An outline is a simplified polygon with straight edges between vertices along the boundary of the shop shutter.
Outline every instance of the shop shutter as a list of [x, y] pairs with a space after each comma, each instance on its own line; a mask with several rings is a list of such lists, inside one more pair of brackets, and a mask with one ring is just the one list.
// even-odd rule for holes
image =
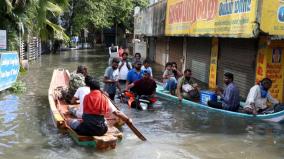
[[182, 64], [181, 60], [183, 57], [183, 37], [172, 37], [170, 38], [169, 47], [169, 62], [176, 62], [178, 67], [178, 70], [182, 71]]
[[166, 53], [167, 43], [167, 39], [163, 37], [158, 37], [156, 40], [156, 47], [155, 62], [161, 65], [165, 66], [166, 58]]
[[189, 67], [192, 71], [192, 74], [193, 78], [203, 82], [208, 83], [209, 79], [210, 60], [211, 54], [211, 48], [212, 38], [189, 38], [187, 44], [187, 48], [186, 65], [188, 69]]
[[223, 74], [226, 72], [230, 72], [234, 74], [234, 81], [237, 85], [239, 88], [240, 92], [240, 96], [244, 98], [246, 97], [248, 93], [250, 88], [255, 84], [255, 61], [257, 53], [257, 40], [253, 39], [228, 39], [224, 38], [219, 40], [219, 49], [218, 72], [218, 78], [217, 82], [219, 86], [224, 86], [223, 81]]

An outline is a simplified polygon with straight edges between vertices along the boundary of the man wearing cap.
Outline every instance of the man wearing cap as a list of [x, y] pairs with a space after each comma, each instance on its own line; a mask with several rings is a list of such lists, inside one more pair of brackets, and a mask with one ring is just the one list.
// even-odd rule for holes
[[138, 80], [142, 79], [142, 73], [141, 69], [142, 65], [141, 61], [136, 61], [134, 64], [134, 68], [128, 72], [127, 77], [126, 86], [127, 86], [132, 83]]
[[216, 92], [221, 98], [221, 102], [209, 101], [208, 100], [208, 104], [211, 108], [212, 107], [219, 109], [222, 109], [232, 111], [237, 111], [240, 105], [239, 89], [233, 81], [233, 77], [234, 78], [232, 73], [227, 72], [227, 73], [224, 74], [224, 82], [226, 86], [226, 88], [224, 91], [221, 89], [217, 89]]
[[126, 90], [129, 90], [131, 87], [133, 92], [140, 96], [143, 95], [150, 96], [154, 95], [155, 91], [157, 86], [155, 81], [151, 78], [150, 72], [148, 70], [144, 70], [142, 71], [143, 75], [143, 78], [134, 82], [131, 84], [127, 86]]

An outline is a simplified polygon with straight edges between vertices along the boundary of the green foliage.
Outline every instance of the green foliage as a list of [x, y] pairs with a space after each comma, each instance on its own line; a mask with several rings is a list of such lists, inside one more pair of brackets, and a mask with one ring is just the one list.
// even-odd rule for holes
[[112, 26], [116, 23], [123, 26], [127, 29], [133, 30], [133, 14], [135, 6], [139, 6], [143, 8], [147, 6], [148, 2], [147, 0], [70, 0], [73, 1], [69, 4], [73, 4], [73, 9], [71, 8], [66, 14], [72, 13], [70, 17], [64, 17], [71, 19], [70, 26], [72, 26], [73, 33], [78, 35], [83, 28], [87, 28], [90, 24], [94, 26], [98, 29], [108, 28]]
[[20, 67], [20, 71], [19, 69], [20, 75], [24, 75], [28, 72], [27, 71], [21, 64]]
[[[15, 49], [17, 43], [18, 37], [22, 33], [24, 38], [29, 37], [26, 35], [35, 36], [40, 36], [42, 40], [53, 39], [69, 40], [68, 36], [65, 33], [63, 28], [58, 24], [57, 20], [60, 15], [64, 12], [64, 9], [67, 9], [69, 0], [9, 0], [0, 0], [0, 28], [3, 29], [8, 30], [8, 34], [9, 50]], [[24, 27], [22, 28], [19, 26], [20, 22]]]
[[21, 81], [18, 81], [16, 82], [12, 85], [13, 86], [8, 89], [13, 93], [24, 93], [26, 90], [26, 84], [25, 83]]

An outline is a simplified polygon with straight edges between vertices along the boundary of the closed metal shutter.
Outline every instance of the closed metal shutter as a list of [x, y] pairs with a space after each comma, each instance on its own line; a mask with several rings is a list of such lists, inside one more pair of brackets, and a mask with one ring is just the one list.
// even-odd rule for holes
[[225, 72], [230, 72], [234, 74], [234, 81], [237, 85], [239, 88], [240, 92], [240, 96], [244, 98], [246, 97], [250, 89], [255, 83], [255, 61], [257, 53], [257, 40], [253, 39], [228, 39], [224, 38], [226, 39], [220, 39], [219, 42], [219, 48], [218, 71], [218, 81], [217, 79], [218, 86], [224, 86], [223, 81], [223, 76]]
[[161, 65], [165, 66], [166, 58], [166, 53], [167, 43], [167, 39], [163, 37], [160, 38], [159, 36], [156, 40], [156, 48], [154, 49], [156, 49], [155, 53], [156, 51], [155, 58], [155, 62]]
[[192, 70], [192, 77], [198, 80], [203, 82], [208, 83], [209, 79], [210, 60], [211, 54], [211, 48], [212, 38], [189, 38], [187, 43], [187, 47], [186, 66]]
[[183, 57], [183, 37], [171, 37], [169, 43], [169, 62], [176, 62], [178, 67], [178, 70], [183, 71], [181, 70], [182, 68], [182, 61], [181, 61]]

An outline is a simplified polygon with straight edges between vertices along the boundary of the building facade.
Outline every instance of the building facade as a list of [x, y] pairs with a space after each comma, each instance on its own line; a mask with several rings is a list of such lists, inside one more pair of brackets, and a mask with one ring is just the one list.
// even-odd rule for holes
[[[250, 88], [264, 77], [270, 77], [273, 81], [273, 85], [270, 91], [272, 95], [282, 102], [284, 101], [283, 91], [284, 75], [284, 58], [282, 54], [284, 46], [284, 40], [282, 40], [284, 35], [284, 2], [277, 0], [263, 1], [265, 0], [234, 0], [230, 1], [218, 0], [169, 0], [156, 3], [147, 8], [148, 11], [152, 10], [149, 14], [157, 15], [157, 10], [154, 12], [156, 6], [160, 6], [159, 13], [159, 18], [153, 21], [150, 26], [144, 25], [153, 32], [150, 36], [140, 31], [139, 35], [144, 36], [148, 44], [148, 57], [154, 61], [162, 65], [169, 61], [176, 61], [181, 71], [188, 67], [192, 70], [194, 78], [202, 82], [207, 84], [209, 88], [224, 87], [223, 82], [223, 75], [226, 71], [235, 74], [235, 83], [239, 86], [241, 97], [246, 98]], [[153, 28], [164, 27], [163, 33], [156, 34]]]

